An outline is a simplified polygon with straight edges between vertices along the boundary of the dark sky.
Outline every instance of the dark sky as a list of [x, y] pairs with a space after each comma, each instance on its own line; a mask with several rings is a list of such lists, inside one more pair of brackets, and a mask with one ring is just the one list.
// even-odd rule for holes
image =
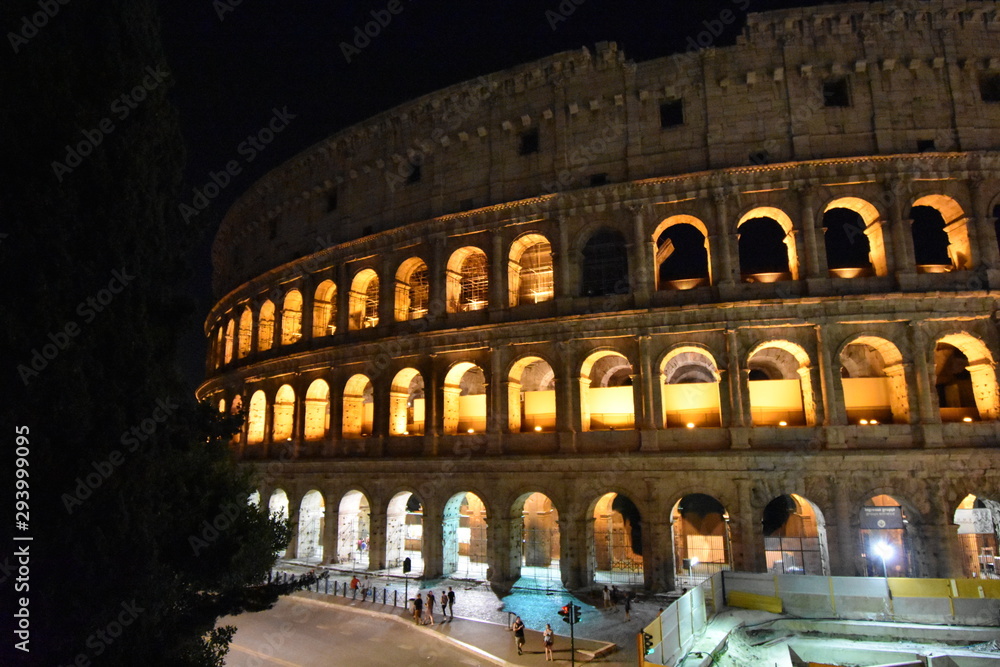
[[[313, 0], [201, 0], [197, 2], [163, 3], [164, 39], [175, 84], [173, 92], [188, 152], [188, 193], [207, 182], [209, 172], [221, 170], [227, 161], [241, 158], [236, 149], [247, 136], [263, 127], [275, 109], [285, 109], [296, 117], [220, 194], [211, 207], [198, 215], [209, 218], [213, 231], [231, 202], [268, 171], [337, 130], [436, 89], [562, 51], [614, 40], [631, 60], [641, 61], [689, 49], [690, 39], [709, 29], [719, 33], [714, 44], [731, 44], [742, 28], [747, 13], [787, 7], [826, 4], [815, 0], [662, 0], [658, 2], [617, 0], [363, 0], [356, 2]], [[196, 292], [202, 316], [210, 306], [208, 238], [197, 262]], [[187, 371], [194, 381], [201, 377], [204, 351], [200, 329], [186, 341]], [[345, 56], [343, 43], [355, 47], [356, 30], [381, 17], [384, 23], [366, 46]]]

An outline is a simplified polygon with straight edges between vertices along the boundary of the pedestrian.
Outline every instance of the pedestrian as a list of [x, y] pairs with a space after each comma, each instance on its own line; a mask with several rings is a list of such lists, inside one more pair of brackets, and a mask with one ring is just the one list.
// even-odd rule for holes
[[543, 642], [545, 650], [546, 661], [554, 661], [553, 647], [554, 639], [554, 632], [550, 624], [547, 623], [544, 631], [543, 632]]
[[613, 610], [616, 611], [618, 610], [618, 606], [620, 595], [620, 591], [618, 590], [616, 585], [612, 585], [610, 593], [610, 598]]
[[630, 621], [630, 614], [632, 606], [632, 597], [631, 592], [626, 592], [624, 598], [624, 611], [625, 613], [624, 618], [625, 622]]
[[426, 617], [429, 621], [429, 625], [435, 625], [434, 617], [433, 615], [434, 611], [435, 597], [432, 591], [428, 591], [426, 595], [425, 613]]
[[362, 598], [367, 599], [368, 594], [370, 587], [370, 580], [368, 575], [366, 575], [363, 582], [361, 584], [361, 588]]
[[447, 613], [449, 601], [446, 591], [442, 591], [440, 598], [442, 615], [443, 615], [443, 619], [447, 619]]
[[610, 592], [606, 584], [603, 589], [603, 593], [604, 607], [606, 609], [610, 608], [611, 604]]
[[357, 594], [358, 586], [359, 588], [360, 580], [356, 576], [352, 576], [350, 583], [350, 587], [352, 591], [353, 597], [356, 598]]
[[423, 600], [419, 591], [418, 591], [414, 600], [414, 607], [413, 611], [415, 623], [419, 625], [422, 624]]
[[453, 620], [454, 616], [455, 593], [450, 585], [448, 591], [447, 598], [448, 596], [448, 602], [450, 618]]
[[518, 655], [522, 655], [522, 650], [525, 640], [525, 626], [520, 616], [516, 616], [512, 626]]

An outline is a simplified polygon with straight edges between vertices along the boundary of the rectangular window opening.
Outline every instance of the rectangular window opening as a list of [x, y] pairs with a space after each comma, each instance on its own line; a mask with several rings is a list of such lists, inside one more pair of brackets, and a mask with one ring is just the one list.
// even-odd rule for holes
[[609, 182], [607, 173], [597, 173], [589, 176], [589, 183], [591, 187], [593, 187], [605, 185]]
[[327, 195], [326, 205], [328, 213], [336, 210], [338, 205], [338, 194], [336, 190], [331, 190]]
[[683, 125], [684, 121], [683, 112], [683, 99], [679, 99], [662, 103], [660, 104], [660, 118], [661, 128], [668, 128]]
[[420, 181], [422, 177], [422, 165], [410, 163], [410, 168], [411, 168], [406, 180], [408, 184], [416, 183]]
[[917, 152], [921, 153], [925, 152], [936, 151], [935, 140], [931, 139], [923, 139], [921, 140], [917, 140]]
[[1000, 102], [1000, 73], [986, 73], [981, 75], [979, 81], [981, 98], [983, 102], [994, 103]]
[[520, 137], [519, 155], [525, 155], [538, 153], [540, 149], [539, 132], [538, 128], [532, 128], [521, 132]]
[[826, 81], [823, 85], [823, 92], [824, 106], [829, 107], [851, 107], [848, 80], [846, 77]]

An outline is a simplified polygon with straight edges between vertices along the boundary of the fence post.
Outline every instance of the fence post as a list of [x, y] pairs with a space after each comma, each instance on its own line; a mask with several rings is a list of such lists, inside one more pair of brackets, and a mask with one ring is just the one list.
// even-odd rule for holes
[[394, 589], [394, 599], [393, 606], [396, 607], [397, 605], [397, 599], [398, 591], [395, 591]]

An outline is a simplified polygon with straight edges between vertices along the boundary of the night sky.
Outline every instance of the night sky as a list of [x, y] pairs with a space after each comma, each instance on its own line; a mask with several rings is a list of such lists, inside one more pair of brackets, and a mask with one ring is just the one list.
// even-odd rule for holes
[[[701, 31], [712, 30], [715, 45], [732, 45], [743, 26], [747, 12], [825, 4], [814, 0], [716, 0], [623, 2], [608, 0], [492, 0], [473, 2], [446, 0], [367, 0], [359, 2], [228, 0], [163, 3], [164, 40], [174, 81], [173, 98], [179, 112], [188, 155], [186, 196], [207, 182], [209, 171], [220, 171], [229, 159], [241, 159], [239, 144], [265, 124], [277, 108], [295, 116], [273, 142], [258, 153], [200, 216], [208, 217], [213, 233], [229, 205], [265, 173], [332, 133], [406, 101], [444, 87], [562, 51], [614, 40], [630, 60], [641, 61], [688, 50]], [[200, 324], [211, 305], [209, 251], [211, 238], [206, 238], [195, 261], [199, 321], [185, 342], [183, 364], [193, 383], [202, 379], [204, 347]], [[381, 17], [376, 37], [356, 41], [357, 31]]]

